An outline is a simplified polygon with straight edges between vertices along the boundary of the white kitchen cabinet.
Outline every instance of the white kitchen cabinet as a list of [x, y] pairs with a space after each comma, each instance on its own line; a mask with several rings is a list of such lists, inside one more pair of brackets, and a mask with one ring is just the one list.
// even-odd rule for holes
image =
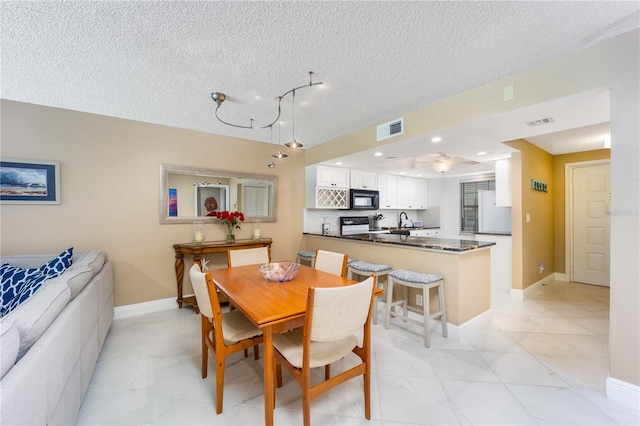
[[394, 175], [378, 174], [377, 178], [378, 182], [379, 197], [379, 209], [397, 209], [398, 197], [397, 191], [398, 183], [398, 176]]
[[429, 237], [439, 237], [440, 233], [440, 229], [438, 228], [436, 229], [426, 229], [410, 230], [410, 236]]
[[318, 165], [310, 167], [316, 167], [316, 181], [315, 186], [322, 187], [327, 187], [344, 188], [349, 189], [350, 185], [350, 170], [348, 169], [331, 167], [329, 166]]
[[350, 176], [349, 169], [343, 169], [317, 165], [306, 166], [306, 186], [306, 208], [331, 209], [349, 209], [349, 184]]
[[378, 174], [373, 172], [369, 172], [356, 170], [351, 170], [351, 188], [355, 189], [376, 190], [378, 189]]
[[511, 163], [510, 158], [495, 161], [495, 176], [496, 198], [495, 197], [496, 206], [501, 207], [511, 207]]
[[427, 181], [423, 179], [413, 178], [414, 177], [398, 176], [398, 209], [427, 209]]

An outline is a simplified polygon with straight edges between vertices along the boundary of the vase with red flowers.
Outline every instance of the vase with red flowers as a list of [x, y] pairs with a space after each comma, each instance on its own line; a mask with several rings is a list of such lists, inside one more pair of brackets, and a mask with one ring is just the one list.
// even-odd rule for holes
[[235, 211], [231, 212], [225, 210], [221, 212], [214, 212], [215, 216], [222, 224], [226, 226], [227, 230], [226, 241], [228, 243], [234, 243], [235, 241], [234, 229], [241, 229], [240, 222], [244, 222], [245, 218], [243, 213]]

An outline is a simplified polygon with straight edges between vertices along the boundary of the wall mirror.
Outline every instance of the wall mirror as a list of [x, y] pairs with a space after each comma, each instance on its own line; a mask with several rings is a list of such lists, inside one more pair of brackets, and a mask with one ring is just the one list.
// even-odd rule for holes
[[207, 215], [219, 211], [227, 210], [244, 212], [246, 222], [276, 222], [277, 188], [277, 176], [245, 173], [165, 164], [160, 164], [160, 224], [177, 223], [213, 223], [218, 219]]

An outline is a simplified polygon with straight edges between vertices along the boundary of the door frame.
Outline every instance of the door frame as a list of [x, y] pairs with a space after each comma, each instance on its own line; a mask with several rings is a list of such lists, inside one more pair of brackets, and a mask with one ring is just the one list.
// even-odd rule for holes
[[574, 252], [573, 241], [573, 215], [574, 211], [573, 202], [573, 192], [572, 178], [574, 169], [588, 167], [606, 165], [611, 165], [611, 159], [601, 159], [579, 162], [566, 163], [565, 166], [565, 276], [569, 282], [574, 282], [573, 257]]

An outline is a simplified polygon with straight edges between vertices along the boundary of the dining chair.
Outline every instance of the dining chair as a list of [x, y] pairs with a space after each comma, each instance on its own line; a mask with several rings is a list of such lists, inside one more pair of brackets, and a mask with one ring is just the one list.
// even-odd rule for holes
[[201, 332], [202, 350], [202, 378], [207, 378], [208, 360], [208, 350], [212, 353], [216, 362], [216, 411], [219, 415], [222, 412], [225, 362], [227, 356], [257, 345], [263, 341], [262, 331], [258, 328], [243, 314], [238, 310], [228, 312], [223, 315], [217, 294], [217, 290], [209, 272], [204, 273], [200, 271], [199, 265], [195, 264], [190, 268], [190, 277], [200, 312], [202, 328]]
[[257, 247], [259, 248], [241, 249], [231, 249], [227, 251], [227, 261], [228, 267], [244, 266], [246, 265], [270, 263], [271, 261], [270, 247]]
[[[276, 361], [276, 382], [278, 387], [282, 387], [282, 364], [299, 384], [302, 392], [304, 426], [310, 426], [310, 403], [314, 398], [352, 378], [362, 375], [364, 383], [363, 387], [366, 419], [370, 419], [371, 329], [371, 321], [374, 291], [377, 277], [373, 275], [364, 281], [349, 286], [320, 288], [310, 287], [308, 291], [305, 320], [302, 328], [273, 336], [274, 353]], [[329, 365], [352, 352], [359, 356], [361, 363], [331, 378]], [[325, 366], [325, 380], [312, 387], [310, 378], [310, 369]], [[362, 346], [358, 346], [358, 338], [356, 334], [363, 330]]]
[[316, 254], [314, 268], [337, 276], [346, 277], [347, 269], [348, 255], [340, 253], [317, 249]]

